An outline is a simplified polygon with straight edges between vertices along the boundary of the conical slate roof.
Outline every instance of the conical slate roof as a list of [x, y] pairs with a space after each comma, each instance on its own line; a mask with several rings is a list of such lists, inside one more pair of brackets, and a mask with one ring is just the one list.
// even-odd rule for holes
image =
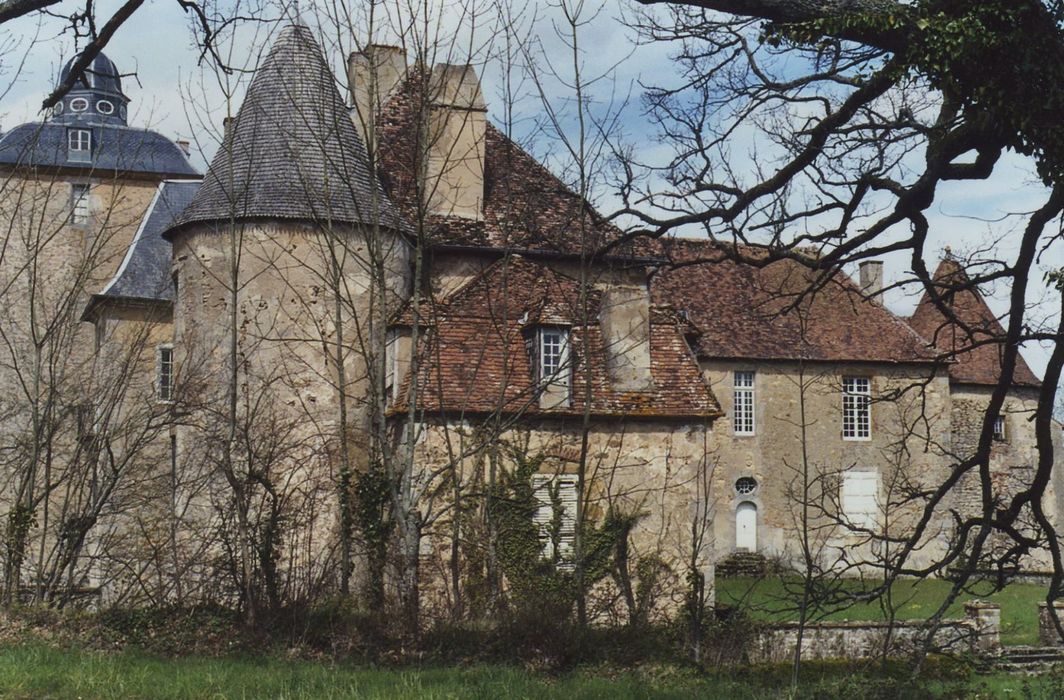
[[199, 191], [171, 230], [192, 224], [254, 219], [282, 219], [367, 225], [375, 223], [398, 230], [400, 223], [394, 207], [370, 173], [366, 150], [353, 124], [333, 76], [309, 27], [296, 24], [283, 29], [254, 75], [243, 102], [209, 168]]

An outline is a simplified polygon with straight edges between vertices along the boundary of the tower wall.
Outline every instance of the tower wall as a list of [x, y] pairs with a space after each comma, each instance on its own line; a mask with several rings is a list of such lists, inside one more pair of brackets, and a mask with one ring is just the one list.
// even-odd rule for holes
[[[274, 489], [282, 496], [286, 533], [280, 554], [286, 567], [313, 577], [321, 575], [336, 550], [338, 483], [345, 449], [351, 469], [365, 468], [373, 392], [369, 369], [374, 361], [383, 361], [384, 318], [396, 309], [410, 283], [407, 245], [394, 233], [371, 234], [353, 227], [325, 232], [311, 224], [285, 223], [242, 224], [228, 231], [201, 225], [179, 233], [173, 239], [177, 293], [174, 310], [174, 343], [179, 384], [193, 418], [178, 434], [178, 461], [194, 469], [207, 469], [207, 487], [196, 504], [197, 526], [209, 528], [234, 490], [225, 473], [231, 414], [229, 403], [231, 374], [235, 350], [237, 395], [233, 471], [240, 477], [251, 467], [264, 477], [250, 489]], [[338, 347], [342, 357], [344, 381], [341, 385], [337, 359]], [[238, 256], [234, 293], [234, 251]], [[341, 423], [341, 406], [348, 419]]]

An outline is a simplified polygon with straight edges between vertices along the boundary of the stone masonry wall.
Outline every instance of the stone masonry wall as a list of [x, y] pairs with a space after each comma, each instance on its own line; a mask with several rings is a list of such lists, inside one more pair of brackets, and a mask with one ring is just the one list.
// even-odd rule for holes
[[[749, 361], [703, 361], [703, 370], [726, 415], [714, 425], [713, 438], [716, 461], [713, 482], [715, 537], [718, 557], [726, 556], [736, 548], [736, 510], [741, 502], [756, 505], [758, 552], [793, 563], [799, 559], [798, 535], [803, 500], [811, 504], [811, 544], [823, 563], [838, 561], [845, 565], [876, 559], [865, 537], [831, 522], [839, 513], [841, 475], [848, 470], [875, 470], [879, 475], [881, 504], [892, 532], [905, 531], [915, 510], [886, 507], [901, 500], [902, 492], [913, 485], [932, 484], [943, 477], [943, 454], [949, 449], [950, 393], [946, 377], [929, 376], [929, 370], [919, 366], [808, 363]], [[847, 440], [842, 437], [842, 376], [872, 377], [871, 440]], [[732, 421], [734, 371], [755, 371], [755, 436], [735, 435]], [[935, 522], [924, 538], [925, 545], [915, 555], [918, 562], [936, 555], [935, 543], [949, 526]], [[753, 477], [758, 484], [752, 493], [738, 494], [735, 483], [742, 477]], [[805, 438], [801, 429], [804, 394]], [[807, 496], [803, 496], [802, 483], [811, 485]]]
[[[1005, 439], [992, 441], [990, 468], [994, 496], [1003, 504], [1017, 492], [1029, 486], [1035, 475], [1038, 457], [1033, 417], [1037, 404], [1038, 393], [1036, 389], [1016, 388], [1009, 392], [1001, 411], [1005, 424]], [[952, 390], [951, 428], [956, 462], [970, 457], [976, 452], [985, 413], [992, 391], [991, 387], [954, 384]], [[981, 511], [982, 491], [978, 473], [973, 469], [963, 476], [955, 493], [955, 506], [962, 515], [968, 517], [976, 516]], [[1059, 485], [1062, 468], [1056, 468], [1043, 501], [1043, 506], [1051, 522], [1058, 522], [1061, 511], [1060, 498], [1064, 493]], [[1044, 571], [1052, 568], [1049, 551], [1040, 551], [1022, 561], [1023, 568], [1036, 571]], [[1054, 428], [1054, 445], [1058, 464], [1061, 464], [1060, 435]], [[1031, 523], [1031, 516], [1028, 510], [1023, 517], [1023, 522]]]
[[[345, 450], [355, 470], [366, 467], [371, 393], [368, 368], [383, 349], [383, 323], [373, 327], [370, 304], [380, 310], [373, 260], [384, 260], [384, 283], [389, 297], [384, 315], [393, 312], [409, 284], [407, 249], [401, 238], [385, 232], [375, 242], [359, 231], [340, 229], [327, 233], [310, 224], [246, 224], [233, 233], [239, 249], [239, 281], [235, 308], [238, 399], [237, 431], [244, 446], [238, 459], [253, 461], [281, 492], [288, 530], [279, 564], [311, 580], [330, 559], [325, 554], [335, 543], [341, 450]], [[195, 418], [178, 435], [178, 461], [192, 469], [219, 463], [226, 438], [232, 314], [230, 231], [203, 226], [179, 234], [173, 242], [178, 294], [174, 312], [174, 343], [178, 375]], [[189, 527], [209, 529], [230, 489], [217, 468], [198, 498], [190, 506]], [[346, 444], [341, 441], [341, 389], [347, 414]], [[339, 385], [336, 352], [341, 347], [345, 385]], [[337, 280], [328, 275], [334, 255], [341, 273]]]
[[[642, 558], [660, 558], [668, 571], [660, 580], [652, 616], [675, 613], [683, 601], [689, 563], [695, 560], [707, 582], [708, 603], [712, 605], [713, 561], [712, 533], [705, 504], [709, 475], [707, 463], [708, 426], [704, 424], [615, 419], [595, 421], [589, 439], [587, 466], [587, 521], [600, 523], [609, 507], [641, 515], [631, 534], [629, 556], [633, 567]], [[473, 508], [493, 465], [487, 454], [502, 445], [530, 456], [546, 456], [539, 473], [574, 474], [578, 467], [581, 441], [578, 423], [537, 419], [509, 430], [491, 444], [478, 437], [475, 424], [429, 422], [424, 427], [424, 435], [419, 440], [415, 461], [424, 480], [418, 481], [419, 489], [430, 490], [439, 485], [439, 469], [447, 464], [450, 455], [465, 455], [459, 467]], [[446, 572], [451, 549], [452, 517], [446, 497], [424, 500], [423, 522], [432, 523], [425, 531], [422, 549], [426, 608], [440, 608], [452, 599]], [[624, 616], [626, 612], [607, 582], [598, 593], [598, 614]], [[495, 462], [495, 469], [513, 469], [513, 462], [504, 458]], [[434, 480], [427, 477], [430, 472], [438, 474]]]

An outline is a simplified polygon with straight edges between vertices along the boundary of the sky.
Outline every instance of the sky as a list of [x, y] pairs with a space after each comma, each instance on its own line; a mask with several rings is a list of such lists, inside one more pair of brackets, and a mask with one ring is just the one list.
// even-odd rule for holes
[[[130, 123], [193, 141], [193, 164], [203, 171], [217, 142], [206, 134], [218, 134], [225, 111], [225, 97], [211, 65], [201, 65], [189, 18], [174, 0], [156, 0], [145, 4], [113, 39], [105, 52], [127, 76], [123, 81], [130, 103]], [[647, 160], [664, 157], [668, 151], [648, 122], [639, 99], [644, 84], [666, 81], [677, 72], [669, 54], [674, 48], [660, 44], [639, 46], [619, 16], [628, 10], [623, 3], [598, 4], [585, 0], [579, 33], [583, 76], [596, 79], [589, 88], [599, 115], [613, 109], [617, 130]], [[1015, 253], [1023, 213], [1034, 210], [1048, 195], [1025, 158], [1006, 154], [991, 180], [943, 185], [928, 216], [931, 226], [928, 266], [934, 266], [947, 246], [960, 253], [986, 246], [1007, 257]], [[75, 52], [75, 42], [59, 18], [27, 17], [5, 24], [0, 39], [0, 92], [0, 130], [5, 131], [20, 123], [40, 120], [39, 105], [53, 84], [63, 61]], [[515, 94], [512, 117], [517, 135], [531, 134], [544, 127], [544, 100], [559, 112], [564, 127], [572, 126], [571, 89], [562, 80], [548, 77], [538, 86], [520, 71], [507, 71], [496, 58], [505, 47], [489, 19], [458, 17], [457, 0], [444, 0], [443, 13], [432, 20], [441, 26], [440, 35], [452, 38], [462, 47], [472, 46], [479, 57], [496, 56], [480, 66], [490, 117], [497, 122], [508, 118], [500, 106], [508, 80]], [[551, 68], [570, 73], [573, 53], [557, 33], [564, 27], [564, 14], [554, 1], [532, 0], [517, 9], [521, 34], [532, 40], [531, 54], [546, 76]], [[230, 56], [233, 63], [252, 66], [274, 26], [245, 26], [233, 37]], [[1064, 253], [1059, 245], [1043, 254], [1029, 288], [1030, 299], [1049, 297], [1043, 274], [1064, 265]], [[363, 2], [337, 6], [303, 0], [298, 12], [313, 27], [319, 15], [337, 7], [360, 13]], [[557, 169], [565, 154], [561, 142], [540, 138], [533, 153]], [[886, 305], [901, 316], [910, 314], [917, 301], [915, 294], [896, 291], [885, 296]], [[887, 284], [905, 278], [911, 262], [903, 255], [884, 257]], [[1040, 376], [1049, 357], [1049, 347], [1025, 346], [1023, 355]], [[340, 71], [348, 48], [366, 37], [331, 37], [330, 42], [343, 43], [327, 57]], [[242, 6], [240, 12], [274, 20], [294, 10], [270, 4], [254, 11]], [[990, 306], [998, 313], [1006, 312], [1008, 288], [988, 289]], [[1033, 309], [1034, 317], [1052, 320], [1059, 305], [1046, 300]], [[115, 0], [99, 0], [100, 16], [108, 16], [121, 4]], [[596, 203], [606, 213], [618, 200], [605, 191]], [[234, 108], [247, 76], [235, 75]], [[76, 7], [64, 1], [60, 15]], [[395, 37], [376, 37], [377, 42], [388, 43]]]

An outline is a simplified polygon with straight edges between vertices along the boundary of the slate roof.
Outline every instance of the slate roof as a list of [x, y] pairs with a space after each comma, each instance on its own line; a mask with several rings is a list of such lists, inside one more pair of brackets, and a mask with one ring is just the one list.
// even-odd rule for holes
[[133, 238], [119, 269], [101, 292], [92, 297], [83, 315], [83, 320], [87, 320], [100, 305], [108, 303], [173, 303], [173, 286], [170, 274], [172, 259], [171, 244], [161, 236], [188, 205], [200, 185], [199, 181], [166, 181], [160, 184]]
[[[169, 139], [158, 132], [126, 126], [126, 111], [129, 100], [122, 90], [120, 73], [116, 65], [101, 52], [86, 68], [82, 77], [53, 109], [47, 122], [21, 124], [0, 137], [0, 164], [14, 167], [75, 170], [100, 176], [145, 175], [168, 177], [199, 177], [181, 149]], [[77, 128], [91, 131], [91, 152], [89, 160], [72, 160], [68, 158], [68, 130]], [[60, 75], [60, 81], [66, 79], [77, 56], [66, 61]]]
[[74, 124], [51, 122], [21, 124], [0, 137], [0, 164], [16, 167], [28, 167], [73, 169], [99, 175], [141, 174], [165, 177], [200, 177], [176, 144], [157, 132], [111, 123], [100, 123], [97, 119], [87, 118], [75, 124], [79, 128], [89, 128], [92, 132], [92, 153], [90, 162], [70, 161], [67, 156], [67, 132]]
[[[644, 392], [619, 392], [614, 390], [608, 374], [605, 344], [598, 321], [602, 294], [592, 291], [587, 325], [581, 323], [579, 282], [527, 257], [512, 255], [500, 259], [473, 280], [445, 299], [426, 302], [420, 310], [419, 325], [423, 334], [420, 352], [425, 361], [421, 364], [418, 391], [419, 409], [452, 413], [494, 413], [546, 416], [582, 416], [586, 386], [591, 382], [592, 414], [598, 416], [654, 418], [712, 418], [720, 415], [720, 408], [683, 336], [688, 329], [682, 318], [664, 306], [651, 308], [651, 371], [654, 389]], [[529, 356], [525, 343], [526, 333], [539, 323], [571, 325], [570, 345], [575, 356], [572, 384], [572, 406], [541, 410], [535, 395]], [[413, 320], [409, 308], [397, 323], [404, 326]], [[391, 409], [394, 413], [404, 411], [403, 401]], [[587, 356], [582, 356], [585, 334], [588, 346]]]
[[[372, 177], [365, 150], [331, 72], [309, 27], [289, 24], [279, 34], [252, 79], [245, 98], [208, 170], [200, 190], [175, 226], [241, 219], [282, 219], [357, 224], [378, 222], [390, 228], [401, 228], [394, 208]], [[379, 197], [380, 216], [373, 216], [373, 193]]]
[[[488, 122], [484, 141], [484, 185], [481, 220], [453, 216], [429, 215], [426, 221], [428, 242], [435, 246], [459, 246], [572, 254], [581, 253], [580, 229], [582, 217], [585, 236], [584, 250], [592, 251], [619, 236], [621, 232], [597, 213], [590, 204], [502, 132]], [[387, 191], [409, 220], [416, 221], [419, 193], [416, 186], [419, 114], [427, 109], [429, 89], [425, 72], [411, 69], [406, 77], [391, 93], [377, 118], [376, 130], [382, 175]], [[631, 247], [614, 251], [616, 255], [640, 253]]]
[[[120, 72], [115, 63], [102, 53], [98, 53], [86, 67], [81, 76], [53, 109], [51, 119], [55, 122], [67, 124], [95, 123], [126, 125], [127, 105], [130, 101], [123, 91]], [[62, 68], [59, 80], [61, 85], [68, 78], [75, 62], [80, 58], [80, 54], [69, 59]]]
[[[661, 242], [662, 254], [674, 263], [690, 265], [665, 268], [652, 277], [653, 301], [683, 310], [702, 333], [696, 344], [699, 357], [760, 360], [806, 360], [835, 362], [930, 363], [935, 358], [925, 339], [876, 301], [867, 300], [849, 277], [840, 272], [812, 295], [806, 294], [813, 279], [811, 271], [795, 261], [781, 260], [762, 267], [730, 261], [719, 244], [691, 239], [670, 239]], [[759, 254], [752, 248], [743, 251], [748, 257]]]
[[[967, 329], [949, 319], [934, 304], [926, 290], [909, 323], [934, 345], [945, 359], [953, 360], [950, 367], [951, 380], [958, 383], [985, 385], [996, 385], [1001, 377], [1001, 362], [1006, 332], [997, 317], [990, 309], [979, 289], [971, 285], [971, 281], [964, 269], [955, 259], [947, 257], [939, 265], [933, 276], [937, 291], [954, 315]], [[1013, 375], [1013, 385], [1038, 387], [1041, 383], [1020, 354]]]

